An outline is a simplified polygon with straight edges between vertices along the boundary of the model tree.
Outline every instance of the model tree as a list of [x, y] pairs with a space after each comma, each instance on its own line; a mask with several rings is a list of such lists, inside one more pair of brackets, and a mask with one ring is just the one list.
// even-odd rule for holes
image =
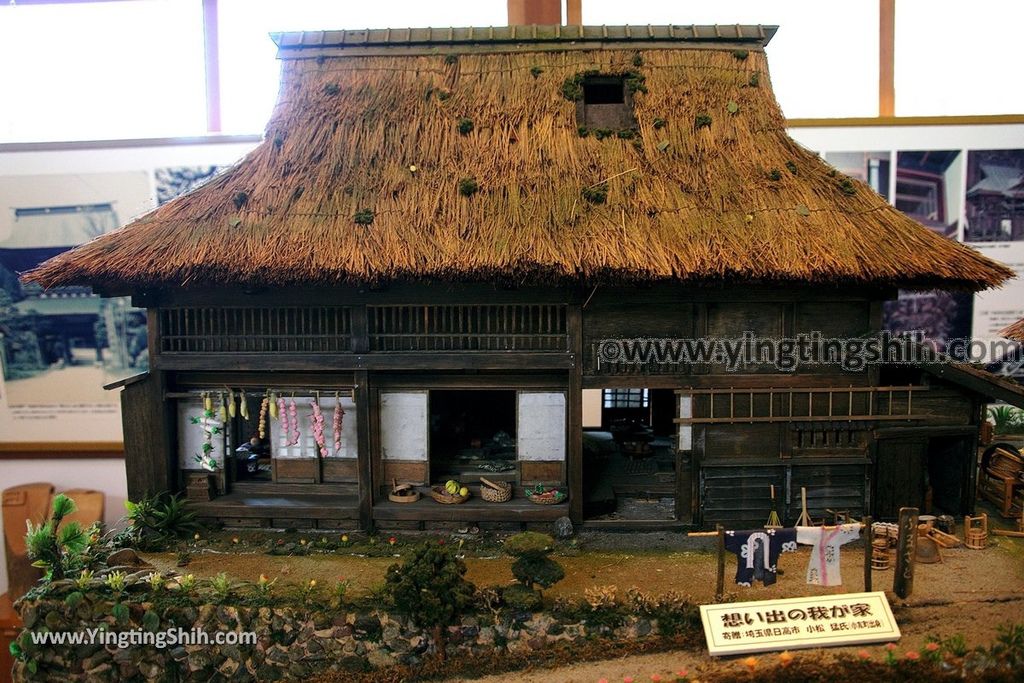
[[475, 586], [464, 578], [467, 569], [464, 562], [456, 557], [452, 550], [436, 542], [428, 542], [414, 550], [410, 558], [400, 565], [396, 563], [389, 567], [386, 578], [386, 586], [397, 612], [408, 617], [418, 626], [433, 629], [435, 646], [440, 657], [444, 660], [446, 640], [444, 636], [447, 627], [458, 623], [472, 601]]
[[505, 600], [510, 606], [525, 609], [536, 610], [542, 606], [542, 593], [533, 587], [549, 588], [565, 577], [563, 568], [549, 556], [554, 547], [554, 540], [550, 535], [534, 532], [525, 532], [509, 537], [505, 544], [505, 550], [516, 559], [511, 568], [512, 572], [519, 584], [506, 589], [504, 595]]

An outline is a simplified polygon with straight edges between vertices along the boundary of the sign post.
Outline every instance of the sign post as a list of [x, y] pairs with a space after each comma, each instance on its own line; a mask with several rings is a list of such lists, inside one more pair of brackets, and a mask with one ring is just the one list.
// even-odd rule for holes
[[898, 520], [898, 532], [894, 584], [893, 589], [895, 594], [902, 599], [906, 599], [913, 592], [914, 564], [916, 557], [918, 516], [919, 512], [917, 508], [905, 508], [900, 508]]
[[709, 651], [712, 656], [745, 654], [770, 651], [897, 641], [902, 636], [883, 591], [871, 592], [815, 596], [764, 601], [702, 605], [700, 611]]

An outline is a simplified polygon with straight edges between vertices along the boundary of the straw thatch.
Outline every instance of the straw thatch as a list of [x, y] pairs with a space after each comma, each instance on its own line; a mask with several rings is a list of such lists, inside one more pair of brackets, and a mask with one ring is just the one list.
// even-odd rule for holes
[[[126, 227], [52, 259], [27, 277], [46, 286], [86, 283], [112, 290], [203, 284], [293, 284], [421, 278], [455, 279], [500, 278], [514, 281], [607, 280], [761, 281], [985, 288], [1013, 276], [1011, 270], [930, 231], [901, 214], [863, 184], [850, 181], [789, 138], [769, 84], [764, 52], [689, 48], [635, 49], [625, 45], [606, 49], [493, 53], [353, 56], [285, 61], [280, 101], [269, 124], [265, 141], [242, 161], [201, 188], [163, 206]], [[574, 103], [561, 94], [565, 80], [590, 70], [606, 73], [640, 72], [647, 90], [635, 95], [638, 138], [579, 136]]]
[[999, 336], [1015, 341], [1024, 343], [1024, 319], [1021, 319], [999, 331]]

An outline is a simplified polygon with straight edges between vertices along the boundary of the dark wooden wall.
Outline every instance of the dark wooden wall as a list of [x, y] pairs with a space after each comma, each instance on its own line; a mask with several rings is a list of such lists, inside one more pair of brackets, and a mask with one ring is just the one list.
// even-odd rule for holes
[[[151, 309], [152, 380], [126, 391], [126, 448], [135, 491], [174, 487], [173, 444], [163, 393], [170, 388], [244, 382], [316, 386], [345, 374], [357, 387], [361, 519], [367, 524], [373, 500], [392, 472], [380, 462], [375, 408], [380, 385], [430, 385], [519, 386], [537, 381], [568, 390], [568, 446], [565, 476], [571, 493], [582, 489], [582, 389], [611, 387], [688, 388], [757, 388], [877, 386], [878, 368], [852, 373], [835, 366], [814, 365], [786, 373], [765, 365], [732, 371], [720, 366], [651, 365], [619, 366], [598, 362], [598, 344], [602, 339], [736, 337], [745, 332], [776, 338], [817, 331], [828, 337], [853, 337], [881, 328], [881, 302], [895, 295], [891, 290], [747, 285], [704, 287], [685, 286], [521, 288], [436, 284], [396, 284], [380, 290], [352, 287], [326, 290], [206, 291], [147, 292], [136, 295], [134, 303]], [[811, 487], [815, 509], [835, 507], [857, 512], [871, 511], [877, 457], [872, 430], [835, 427], [832, 444], [816, 440], [831, 428], [782, 422], [696, 425], [693, 429], [693, 449], [682, 454], [677, 479], [682, 520], [698, 524], [754, 522], [767, 515], [768, 483], [777, 483], [788, 507], [800, 485]], [[915, 399], [914, 412], [932, 425], [970, 426], [978, 421], [972, 396], [950, 386], [937, 386]], [[696, 396], [694, 415], [709, 414], [712, 397]], [[569, 508], [575, 521], [582, 521], [582, 498], [572, 495]], [[246, 341], [267, 331], [278, 330], [278, 341]], [[153, 429], [164, 434], [157, 449], [151, 447]], [[245, 310], [241, 318], [218, 309]], [[285, 312], [306, 307], [319, 312]]]

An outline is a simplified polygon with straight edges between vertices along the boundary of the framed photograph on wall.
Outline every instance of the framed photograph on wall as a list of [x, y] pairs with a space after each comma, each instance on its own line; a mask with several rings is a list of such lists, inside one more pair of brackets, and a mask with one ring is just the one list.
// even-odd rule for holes
[[0, 418], [2, 442], [67, 443], [120, 443], [121, 431], [118, 393], [104, 391], [103, 385], [147, 369], [146, 327], [145, 312], [132, 308], [126, 299], [104, 299], [87, 287], [66, 287], [47, 290], [20, 281], [18, 276], [51, 257], [112, 230], [152, 207], [152, 188], [149, 171], [12, 176], [0, 178]]

